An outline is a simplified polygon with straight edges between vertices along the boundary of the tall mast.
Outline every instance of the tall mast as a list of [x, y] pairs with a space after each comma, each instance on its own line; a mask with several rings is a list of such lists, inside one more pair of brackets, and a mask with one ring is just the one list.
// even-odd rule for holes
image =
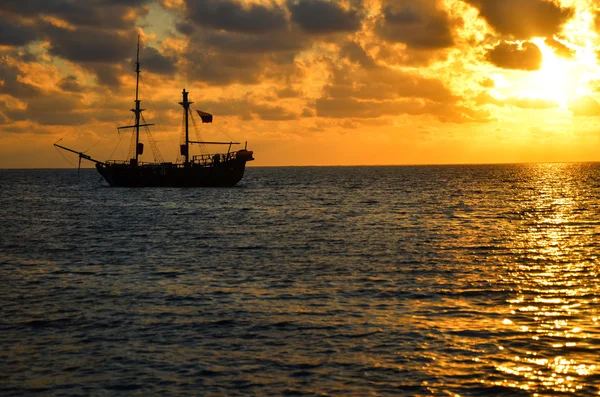
[[150, 126], [154, 124], [140, 124], [140, 120], [141, 114], [145, 109], [140, 109], [139, 90], [140, 62], [139, 63], [140, 41], [140, 37], [138, 36], [137, 50], [136, 61], [136, 81], [135, 104], [135, 108], [130, 109], [135, 115], [135, 124], [133, 125], [118, 127], [118, 129], [135, 128], [135, 158], [130, 158], [130, 164], [137, 166], [138, 162], [139, 156], [143, 154], [143, 145], [139, 141], [139, 128], [143, 126]]
[[137, 50], [136, 59], [136, 81], [135, 104], [135, 109], [131, 109], [135, 114], [135, 125], [136, 135], [135, 158], [135, 162], [137, 165], [140, 152], [139, 147], [139, 136], [140, 118], [140, 114], [144, 110], [140, 109], [139, 90], [140, 63], [139, 60], [139, 53], [140, 45], [139, 47], [140, 38], [138, 34]]
[[184, 166], [187, 167], [190, 165], [189, 160], [189, 130], [188, 125], [189, 127], [189, 107], [193, 102], [188, 102], [188, 96], [189, 92], [187, 92], [184, 87], [182, 94], [183, 96], [183, 101], [178, 104], [183, 106], [184, 110], [185, 128], [185, 149], [183, 150], [185, 157], [185, 161]]

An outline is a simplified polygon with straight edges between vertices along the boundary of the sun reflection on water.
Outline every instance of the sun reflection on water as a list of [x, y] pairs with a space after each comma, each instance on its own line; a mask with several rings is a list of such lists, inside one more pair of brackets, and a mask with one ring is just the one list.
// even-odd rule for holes
[[590, 204], [581, 202], [579, 195], [581, 187], [577, 175], [577, 167], [565, 164], [528, 165], [527, 178], [522, 182], [529, 185], [529, 197], [522, 197], [520, 219], [512, 236], [512, 251], [516, 260], [509, 263], [512, 288], [516, 296], [508, 300], [510, 311], [502, 322], [505, 331], [515, 333], [506, 349], [501, 350], [502, 358], [495, 368], [503, 375], [492, 384], [535, 391], [537, 395], [552, 395], [556, 393], [576, 393], [584, 389], [597, 391], [589, 378], [598, 375], [593, 345], [598, 342], [598, 330], [596, 304], [598, 300], [598, 276], [595, 268], [596, 258], [589, 255], [589, 249], [598, 230], [597, 225], [589, 222], [589, 214], [583, 215]]

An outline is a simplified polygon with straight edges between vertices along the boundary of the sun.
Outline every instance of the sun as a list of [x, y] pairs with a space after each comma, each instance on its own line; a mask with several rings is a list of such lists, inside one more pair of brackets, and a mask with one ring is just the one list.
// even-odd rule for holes
[[523, 98], [542, 99], [554, 101], [562, 107], [566, 107], [569, 101], [573, 100], [581, 96], [589, 94], [587, 86], [587, 65], [579, 59], [576, 51], [574, 51], [571, 57], [567, 58], [557, 55], [554, 49], [548, 45], [544, 39], [533, 39], [532, 41], [537, 45], [542, 54], [542, 62], [540, 70], [528, 73], [527, 78], [521, 82], [518, 96]]
[[[589, 82], [600, 80], [600, 72], [595, 43], [599, 37], [594, 29], [595, 17], [588, 9], [579, 9], [574, 17], [565, 25], [561, 38], [555, 37], [549, 39], [543, 38], [536, 38], [531, 40], [540, 50], [542, 54], [542, 63], [539, 70], [527, 73], [527, 77], [518, 84], [518, 97], [550, 100], [556, 102], [561, 108], [566, 108], [569, 102], [594, 93]], [[549, 42], [555, 42], [555, 47], [550, 46]], [[556, 46], [562, 47], [564, 51], [559, 51]]]
[[499, 97], [538, 100], [556, 104], [560, 108], [565, 109], [569, 108], [569, 103], [583, 97], [593, 96], [594, 92], [593, 86], [600, 80], [600, 69], [596, 47], [599, 37], [594, 28], [595, 16], [588, 10], [580, 9], [565, 26], [559, 37], [555, 36], [547, 38], [541, 37], [529, 40], [539, 48], [542, 58], [540, 69], [533, 71], [511, 71], [499, 73], [494, 79], [496, 83], [496, 93]]

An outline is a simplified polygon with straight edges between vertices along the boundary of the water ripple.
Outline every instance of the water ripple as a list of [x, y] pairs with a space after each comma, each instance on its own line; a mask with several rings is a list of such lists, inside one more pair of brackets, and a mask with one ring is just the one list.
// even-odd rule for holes
[[59, 171], [53, 170], [15, 171], [0, 170], [0, 339], [0, 395], [174, 394], [303, 396], [330, 395], [592, 396], [600, 393], [599, 259], [600, 214], [600, 166], [596, 164], [541, 164], [500, 166], [251, 168], [239, 187], [232, 189], [110, 189], [98, 184], [95, 171]]

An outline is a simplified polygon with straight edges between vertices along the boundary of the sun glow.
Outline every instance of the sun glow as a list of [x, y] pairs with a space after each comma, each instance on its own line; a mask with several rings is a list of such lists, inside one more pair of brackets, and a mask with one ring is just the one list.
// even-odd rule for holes
[[[540, 50], [542, 54], [542, 61], [541, 68], [537, 71], [527, 73], [527, 77], [515, 83], [514, 87], [519, 87], [517, 94], [519, 98], [540, 99], [554, 101], [562, 108], [567, 108], [569, 103], [579, 98], [590, 95], [595, 91], [589, 85], [600, 78], [600, 72], [594, 40], [598, 38], [593, 28], [594, 22], [594, 17], [587, 9], [579, 12], [564, 28], [565, 37], [561, 38], [553, 37], [557, 47], [563, 47], [562, 51], [553, 47], [543, 38], [538, 38], [531, 40]], [[571, 51], [570, 57], [565, 53]]]
[[559, 51], [552, 47], [542, 37], [531, 40], [540, 50], [542, 54], [542, 61], [539, 71], [513, 71], [497, 73], [491, 77], [496, 85], [492, 95], [496, 98], [502, 100], [507, 100], [511, 98], [537, 104], [546, 108], [557, 107], [563, 109], [568, 109], [570, 103], [580, 98], [592, 95], [594, 91], [594, 85], [600, 78], [600, 69], [597, 63], [596, 54], [592, 43], [576, 44], [566, 41], [562, 44], [571, 52], [571, 56], [559, 55]]
[[532, 73], [530, 75], [524, 83], [519, 93], [519, 97], [551, 100], [563, 107], [567, 107], [567, 102], [588, 93], [583, 81], [585, 70], [576, 58], [572, 59], [566, 59], [558, 56], [551, 47], [546, 44], [543, 39], [534, 39], [533, 41], [540, 49], [542, 53], [542, 64], [540, 70]]

